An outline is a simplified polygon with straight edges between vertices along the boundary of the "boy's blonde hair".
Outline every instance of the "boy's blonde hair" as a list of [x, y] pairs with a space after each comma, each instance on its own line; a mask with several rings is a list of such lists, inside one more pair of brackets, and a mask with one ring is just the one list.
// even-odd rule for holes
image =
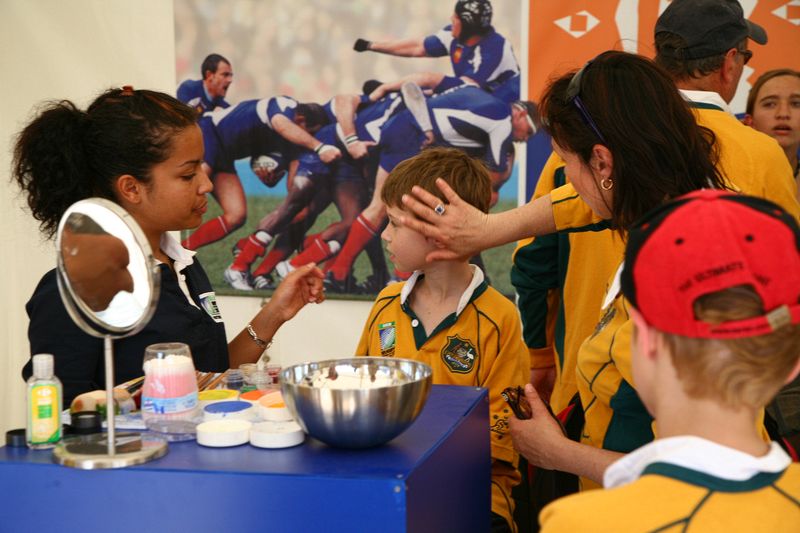
[[[687, 395], [696, 399], [709, 399], [734, 409], [744, 406], [757, 409], [769, 403], [782, 386], [800, 358], [800, 325], [789, 324], [771, 333], [757, 336], [729, 339], [692, 338], [663, 332], [674, 365]], [[717, 324], [764, 315], [762, 300], [750, 286], [738, 286], [701, 296], [694, 303], [696, 318], [712, 324]]]
[[484, 212], [488, 212], [492, 195], [491, 182], [487, 168], [482, 161], [471, 157], [461, 150], [451, 148], [433, 147], [424, 150], [417, 155], [402, 162], [395, 167], [388, 176], [381, 191], [381, 199], [386, 206], [402, 206], [402, 196], [411, 192], [412, 187], [416, 185], [436, 196], [446, 203], [445, 198], [435, 183], [437, 178], [443, 178], [458, 195], [461, 199]]

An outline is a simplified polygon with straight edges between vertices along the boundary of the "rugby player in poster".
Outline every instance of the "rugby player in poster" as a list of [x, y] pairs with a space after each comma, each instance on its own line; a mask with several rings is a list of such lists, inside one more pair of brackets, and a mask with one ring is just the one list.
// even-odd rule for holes
[[239, 159], [250, 157], [260, 158], [260, 164], [254, 169], [260, 180], [269, 186], [274, 186], [284, 173], [289, 163], [302, 148], [316, 151], [323, 161], [329, 162], [341, 156], [339, 149], [333, 146], [321, 143], [313, 137], [313, 133], [333, 119], [331, 108], [307, 102], [302, 104], [289, 97], [281, 96], [266, 99], [244, 101], [230, 108], [204, 114], [200, 121], [205, 151], [204, 166], [214, 185], [212, 193], [223, 211], [222, 215], [205, 222], [182, 243], [185, 248], [194, 250], [221, 239], [244, 224], [247, 215], [246, 196], [240, 180], [235, 171], [234, 162]]
[[491, 24], [493, 11], [489, 0], [459, 0], [455, 5], [450, 24], [434, 34], [423, 38], [413, 38], [390, 41], [371, 41], [361, 38], [355, 41], [354, 50], [358, 52], [370, 51], [405, 57], [438, 57], [449, 56], [455, 77], [445, 76], [435, 91], [440, 92], [465, 83], [477, 85], [509, 104], [520, 99], [520, 70], [510, 42], [496, 31]]

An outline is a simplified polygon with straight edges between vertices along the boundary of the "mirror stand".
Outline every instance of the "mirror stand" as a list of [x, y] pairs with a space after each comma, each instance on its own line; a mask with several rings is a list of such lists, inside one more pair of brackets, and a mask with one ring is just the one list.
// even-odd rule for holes
[[[56, 238], [58, 287], [66, 310], [75, 323], [86, 333], [103, 339], [106, 403], [106, 432], [65, 438], [54, 449], [53, 455], [55, 463], [81, 469], [96, 469], [117, 468], [144, 463], [167, 454], [167, 439], [148, 433], [131, 432], [117, 433], [115, 426], [113, 339], [131, 336], [141, 330], [151, 319], [155, 310], [160, 286], [158, 271], [148, 242], [134, 218], [118, 205], [105, 199], [92, 198], [77, 202], [67, 209], [60, 222]], [[124, 258], [121, 263], [117, 261], [118, 270], [96, 269], [96, 261]], [[114, 273], [115, 277], [97, 278], [98, 271]], [[117, 299], [123, 293], [130, 294], [127, 298]]]
[[53, 454], [55, 462], [65, 466], [83, 469], [97, 469], [118, 468], [141, 464], [163, 456], [167, 453], [167, 441], [161, 437], [137, 432], [126, 432], [117, 434], [115, 426], [115, 414], [113, 392], [114, 375], [113, 364], [113, 336], [104, 335], [104, 353], [106, 392], [106, 417], [107, 429], [106, 433], [98, 433], [82, 436], [67, 437], [55, 447]]

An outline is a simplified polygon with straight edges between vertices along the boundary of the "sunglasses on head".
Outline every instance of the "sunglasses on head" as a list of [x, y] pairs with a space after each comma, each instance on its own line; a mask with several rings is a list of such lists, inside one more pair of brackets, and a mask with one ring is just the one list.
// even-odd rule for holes
[[574, 105], [578, 110], [584, 121], [591, 129], [598, 138], [604, 144], [608, 144], [580, 98], [582, 77], [585, 71], [589, 68], [594, 60], [590, 60], [574, 75], [569, 84], [566, 91], [566, 102]]

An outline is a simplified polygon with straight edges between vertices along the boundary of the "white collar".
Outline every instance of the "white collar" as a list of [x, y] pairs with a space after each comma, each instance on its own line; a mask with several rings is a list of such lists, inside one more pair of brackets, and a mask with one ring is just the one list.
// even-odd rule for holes
[[[169, 232], [163, 232], [160, 242], [160, 248], [168, 257], [174, 261], [174, 268], [175, 272], [179, 272], [188, 266], [194, 264], [194, 259], [195, 251], [188, 250], [183, 247], [178, 240], [173, 237]], [[159, 264], [162, 262], [156, 260]]]
[[738, 481], [748, 480], [758, 473], [777, 473], [786, 469], [791, 463], [791, 459], [776, 442], [771, 443], [769, 452], [761, 457], [756, 457], [732, 448], [695, 436], [680, 436], [656, 440], [626, 455], [609, 466], [604, 473], [604, 489], [613, 488], [630, 483], [639, 478], [644, 470], [653, 463], [667, 463], [727, 480]]
[[[460, 298], [457, 308], [455, 312], [457, 316], [460, 314], [470, 301], [474, 292], [484, 281], [484, 275], [481, 269], [475, 265], [470, 265], [473, 271], [472, 279]], [[405, 283], [401, 290], [400, 297], [401, 304], [405, 304], [415, 285], [419, 278], [424, 275], [424, 271], [416, 270]]]
[[719, 94], [712, 91], [690, 90], [680, 89], [679, 91], [686, 101], [697, 103], [703, 103], [713, 105], [719, 107], [724, 111], [733, 116], [735, 115], [732, 110]]

